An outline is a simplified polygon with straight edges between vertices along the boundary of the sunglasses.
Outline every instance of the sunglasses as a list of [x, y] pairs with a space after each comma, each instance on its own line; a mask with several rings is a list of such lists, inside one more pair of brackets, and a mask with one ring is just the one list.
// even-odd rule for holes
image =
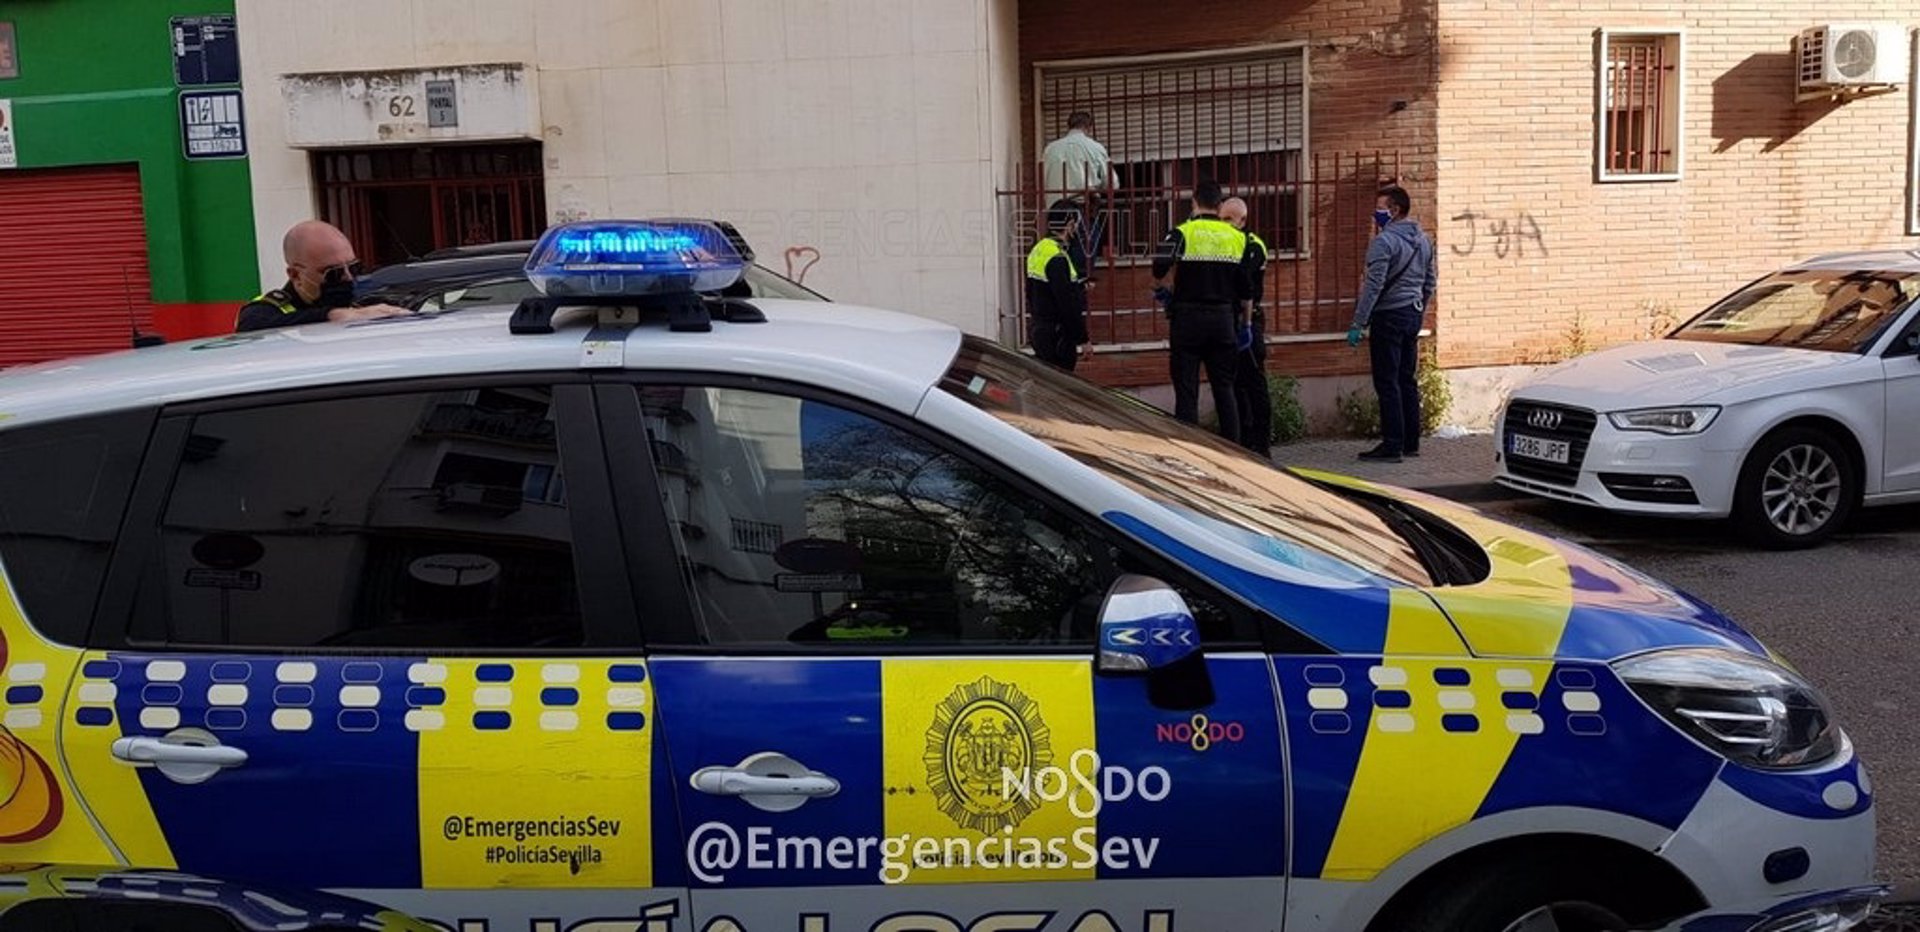
[[323, 282], [327, 284], [337, 284], [360, 277], [363, 273], [363, 264], [357, 259], [319, 269]]

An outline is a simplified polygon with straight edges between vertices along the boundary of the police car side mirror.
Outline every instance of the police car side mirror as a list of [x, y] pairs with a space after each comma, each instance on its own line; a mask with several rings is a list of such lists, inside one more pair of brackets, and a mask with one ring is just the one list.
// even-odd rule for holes
[[1189, 606], [1179, 594], [1160, 579], [1127, 573], [1116, 580], [1108, 591], [1100, 608], [1097, 671], [1110, 674], [1145, 673], [1167, 668], [1200, 653], [1200, 633]]
[[1100, 609], [1096, 671], [1106, 675], [1143, 675], [1147, 700], [1156, 708], [1189, 712], [1211, 706], [1216, 699], [1194, 615], [1182, 596], [1163, 581], [1147, 576], [1128, 574], [1117, 579], [1106, 594]]

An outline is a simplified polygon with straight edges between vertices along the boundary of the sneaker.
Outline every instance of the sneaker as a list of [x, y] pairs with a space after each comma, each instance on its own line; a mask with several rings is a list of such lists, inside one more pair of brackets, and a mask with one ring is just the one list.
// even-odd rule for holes
[[1370, 449], [1362, 452], [1358, 456], [1359, 460], [1367, 461], [1397, 463], [1402, 461], [1402, 453], [1391, 450], [1382, 445]]

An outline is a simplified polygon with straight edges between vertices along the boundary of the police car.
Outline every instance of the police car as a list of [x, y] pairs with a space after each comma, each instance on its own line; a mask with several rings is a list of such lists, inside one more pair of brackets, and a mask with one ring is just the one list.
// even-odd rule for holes
[[43, 365], [0, 377], [0, 631], [5, 643], [0, 723], [0, 859], [178, 870], [354, 896], [468, 932], [1154, 932], [1240, 930], [1607, 929], [1659, 925], [1700, 910], [1771, 903], [1794, 929], [1845, 929], [1858, 915], [1804, 910], [1871, 881], [1875, 816], [1869, 778], [1817, 688], [1716, 610], [1616, 562], [1434, 498], [1330, 474], [1287, 471], [986, 340], [911, 315], [817, 302], [720, 298], [743, 264], [720, 230], [700, 222], [601, 222], [549, 229], [526, 264], [540, 295], [506, 306], [267, 331]]

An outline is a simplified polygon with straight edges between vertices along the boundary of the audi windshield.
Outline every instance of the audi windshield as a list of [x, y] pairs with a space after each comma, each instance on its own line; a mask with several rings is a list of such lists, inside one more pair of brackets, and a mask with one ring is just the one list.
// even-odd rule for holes
[[1920, 292], [1920, 274], [1904, 272], [1820, 269], [1776, 273], [1749, 285], [1704, 311], [1669, 336], [1674, 339], [1858, 353], [1865, 351]]

